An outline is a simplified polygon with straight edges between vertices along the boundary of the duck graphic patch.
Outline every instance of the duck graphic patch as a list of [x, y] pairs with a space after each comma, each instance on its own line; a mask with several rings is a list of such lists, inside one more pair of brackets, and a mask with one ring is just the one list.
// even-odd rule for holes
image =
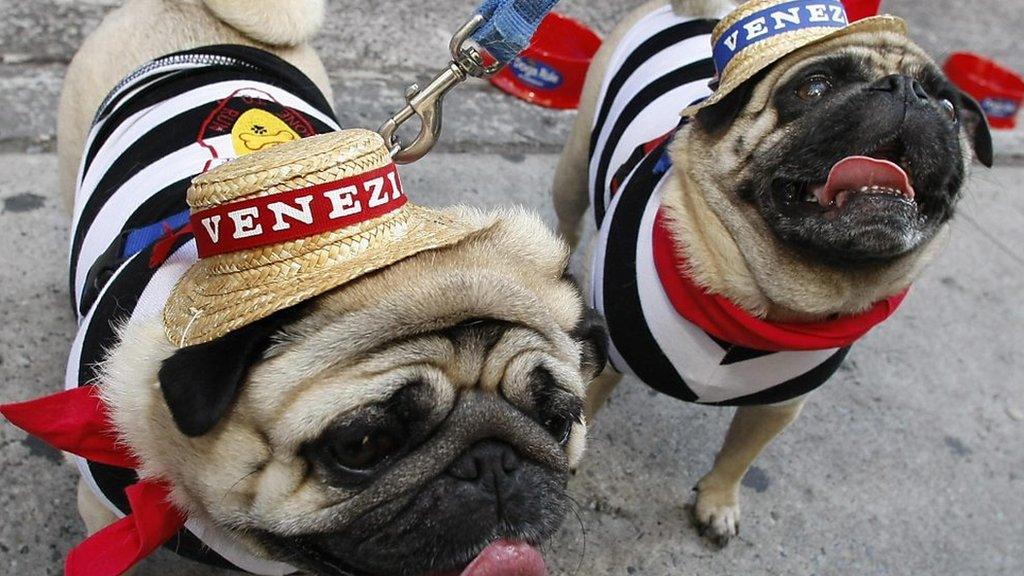
[[[271, 95], [257, 89], [247, 88], [236, 91], [218, 103], [203, 123], [197, 141], [211, 153], [204, 171], [233, 157], [241, 156], [269, 148], [276, 145], [317, 134], [316, 130], [302, 113], [281, 104]], [[230, 151], [225, 149], [229, 139]]]
[[299, 135], [281, 119], [266, 110], [256, 108], [252, 108], [242, 114], [235, 123], [231, 130], [233, 147], [239, 156], [264, 149], [282, 143], [299, 139]]

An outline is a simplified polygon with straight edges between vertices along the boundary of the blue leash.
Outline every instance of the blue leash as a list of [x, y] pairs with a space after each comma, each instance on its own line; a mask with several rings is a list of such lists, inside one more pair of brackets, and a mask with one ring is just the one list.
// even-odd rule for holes
[[[544, 17], [550, 12], [559, 0], [484, 0], [475, 13], [484, 18], [469, 37], [496, 59], [499, 66], [507, 64], [529, 45], [532, 38]], [[149, 225], [127, 231], [123, 236], [123, 242], [111, 257], [122, 261], [148, 248], [165, 235], [168, 229], [176, 230], [188, 223], [189, 212], [186, 210]]]
[[[440, 136], [442, 128], [442, 104], [446, 94], [469, 77], [489, 78], [498, 72], [530, 44], [531, 39], [544, 18], [559, 0], [484, 0], [472, 19], [463, 25], [452, 38], [449, 45], [451, 62], [424, 87], [414, 84], [406, 91], [406, 106], [387, 119], [378, 130], [392, 154], [393, 161], [400, 164], [414, 162], [428, 153]], [[402, 142], [397, 133], [402, 124], [416, 117], [420, 122], [420, 131], [412, 142]], [[487, 62], [477, 47], [483, 48], [496, 62]], [[468, 40], [473, 41], [477, 46], [469, 46]]]
[[473, 33], [472, 38], [502, 64], [507, 64], [529, 45], [532, 38], [544, 17], [554, 8], [559, 0], [484, 0], [476, 12], [484, 17], [484, 23]]

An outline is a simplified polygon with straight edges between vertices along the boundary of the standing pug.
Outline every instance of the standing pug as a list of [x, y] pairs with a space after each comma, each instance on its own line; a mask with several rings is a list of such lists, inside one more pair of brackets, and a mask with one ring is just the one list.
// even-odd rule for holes
[[569, 249], [531, 213], [509, 210], [486, 214], [464, 208], [436, 210], [411, 205], [381, 137], [365, 130], [338, 131], [322, 65], [306, 41], [323, 21], [322, 1], [133, 0], [110, 14], [71, 62], [60, 110], [60, 168], [64, 190], [75, 197], [70, 259], [72, 300], [80, 321], [67, 368], [66, 393], [2, 408], [5, 416], [72, 453], [81, 474], [78, 504], [90, 536], [67, 559], [67, 574], [118, 575], [162, 543], [186, 557], [258, 574], [313, 573], [361, 576], [512, 573], [539, 576], [546, 571], [536, 546], [555, 532], [568, 508], [567, 471], [582, 455], [585, 433], [582, 417], [584, 386], [605, 363], [603, 330], [585, 311], [578, 289], [565, 277]]
[[702, 532], [722, 545], [739, 532], [739, 482], [761, 450], [797, 417], [808, 394], [834, 374], [854, 341], [894, 312], [915, 278], [943, 244], [973, 156], [991, 166], [992, 140], [978, 104], [951, 85], [933, 61], [908, 38], [904, 21], [886, 15], [849, 24], [840, 0], [755, 0], [736, 7], [726, 2], [687, 0], [644, 4], [616, 29], [597, 56], [587, 80], [580, 113], [555, 177], [554, 198], [562, 233], [576, 244], [582, 215], [592, 199], [598, 231], [589, 268], [591, 301], [607, 318], [613, 365], [590, 390], [587, 413], [593, 416], [626, 371], [662, 392], [690, 402], [739, 407], [713, 467], [698, 483], [695, 518]]

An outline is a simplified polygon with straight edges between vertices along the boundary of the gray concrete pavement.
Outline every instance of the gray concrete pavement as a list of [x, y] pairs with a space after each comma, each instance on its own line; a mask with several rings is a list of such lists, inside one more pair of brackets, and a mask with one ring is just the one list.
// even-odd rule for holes
[[[353, 0], [330, 0], [328, 24], [316, 42], [334, 84], [339, 118], [345, 125], [376, 126], [401, 104], [405, 86], [417, 80], [423, 81], [444, 64], [448, 37], [479, 2], [472, 0], [413, 1], [385, 0], [369, 3]], [[109, 10], [120, 4], [121, 0], [0, 0], [0, 111], [0, 151], [53, 150], [56, 104], [64, 69], [79, 44]], [[941, 62], [953, 50], [974, 50], [995, 58], [1018, 70], [1024, 71], [1024, 53], [1017, 45], [1024, 18], [1019, 2], [1002, 0], [885, 0], [884, 10], [908, 18], [914, 36]], [[567, 113], [535, 108], [503, 95], [483, 81], [466, 84], [448, 104], [449, 125], [440, 149], [452, 151], [516, 149], [533, 153], [558, 151], [568, 132]], [[589, 1], [562, 0], [558, 8], [606, 34], [624, 14], [644, 0]], [[1018, 130], [997, 133], [996, 151], [1001, 157], [1024, 161], [1024, 125]]]
[[[1024, 290], [1024, 252], [1018, 231], [1024, 219], [1023, 168], [1005, 168], [978, 174], [970, 186], [950, 249], [917, 285], [897, 318], [879, 328], [858, 345], [841, 373], [811, 401], [800, 421], [766, 452], [745, 482], [743, 536], [724, 551], [716, 552], [697, 539], [687, 520], [689, 489], [707, 467], [728, 421], [730, 410], [690, 406], [653, 394], [637, 382], [624, 383], [594, 426], [588, 456], [571, 489], [579, 509], [547, 549], [554, 574], [746, 574], [1019, 575], [1024, 569], [1024, 396], [1022, 389], [1024, 313], [1018, 297]], [[0, 154], [0, 241], [4, 262], [0, 277], [0, 400], [24, 399], [59, 389], [72, 328], [64, 281], [65, 223], [53, 194], [55, 160], [52, 155]], [[5, 424], [0, 426], [0, 511], [0, 574], [58, 574], [63, 553], [83, 535], [74, 511], [74, 473], [55, 452]], [[508, 202], [534, 206], [553, 222], [545, 191], [556, 156], [436, 153], [405, 170], [407, 187], [417, 200], [435, 205], [459, 202], [490, 206]], [[163, 553], [146, 563], [140, 574], [213, 574]]]
[[[743, 535], [725, 551], [711, 550], [696, 537], [687, 520], [689, 489], [709, 465], [731, 411], [690, 406], [653, 394], [637, 382], [624, 382], [594, 427], [587, 461], [571, 485], [578, 509], [547, 549], [554, 574], [729, 575], [1016, 575], [1024, 573], [1024, 317], [1023, 168], [1012, 166], [977, 172], [969, 186], [949, 249], [916, 286], [899, 315], [858, 344], [842, 372], [810, 402], [800, 421], [766, 452], [745, 482]], [[0, 152], [0, 362], [0, 402], [28, 398], [59, 390], [73, 326], [65, 281], [66, 224], [54, 192], [56, 162], [51, 152], [55, 100], [64, 66], [81, 39], [115, 0], [0, 1]], [[402, 173], [412, 196], [424, 203], [526, 204], [554, 222], [546, 190], [572, 115], [535, 109], [475, 83], [452, 95], [442, 149]], [[427, 75], [441, 63], [447, 36], [475, 1], [445, 0], [433, 3], [382, 1], [375, 10], [354, 10], [355, 2], [332, 1], [332, 23], [319, 43], [332, 74], [341, 118], [346, 125], [376, 126], [398, 102], [404, 84]], [[5, 423], [0, 428], [0, 574], [60, 574], [63, 555], [83, 534], [74, 510], [74, 471], [53, 451]], [[986, 51], [1024, 70], [1024, 60], [1012, 44], [1022, 21], [1019, 5], [1006, 1], [888, 0], [889, 9], [907, 15], [919, 38], [937, 54], [961, 46]], [[563, 0], [563, 9], [606, 31], [634, 2]], [[161, 552], [144, 564], [141, 575], [215, 573]], [[1002, 134], [1003, 158], [1024, 156], [1024, 136]]]

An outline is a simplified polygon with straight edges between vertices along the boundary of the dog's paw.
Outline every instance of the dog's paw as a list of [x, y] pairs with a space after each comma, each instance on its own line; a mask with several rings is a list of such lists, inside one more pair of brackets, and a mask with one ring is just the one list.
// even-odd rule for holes
[[731, 538], [739, 534], [740, 524], [740, 509], [738, 493], [738, 486], [724, 485], [706, 476], [693, 488], [697, 494], [695, 504], [693, 508], [693, 520], [700, 535], [707, 538], [713, 543], [720, 547], [726, 546]]

